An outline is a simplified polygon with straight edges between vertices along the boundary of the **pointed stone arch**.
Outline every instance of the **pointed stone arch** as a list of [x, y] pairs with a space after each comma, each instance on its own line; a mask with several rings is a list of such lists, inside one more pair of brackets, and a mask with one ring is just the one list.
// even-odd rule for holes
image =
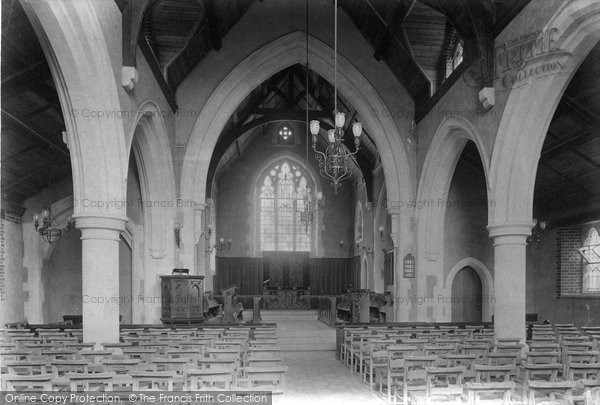
[[[454, 265], [446, 277], [444, 283], [443, 296], [447, 314], [451, 314], [451, 304], [452, 290], [452, 284], [459, 271], [466, 267], [472, 268], [480, 278], [482, 285], [483, 292], [482, 303], [482, 318], [484, 322], [490, 322], [492, 318], [494, 306], [494, 282], [492, 274], [486, 266], [480, 261], [471, 257], [467, 257], [462, 259]], [[440, 300], [436, 298], [439, 303]]]
[[496, 204], [489, 210], [489, 229], [505, 225], [517, 229], [522, 229], [526, 234], [531, 228], [534, 188], [538, 163], [547, 131], [559, 102], [565, 90], [580, 64], [600, 38], [600, 3], [592, 0], [577, 0], [563, 4], [545, 26], [540, 35], [544, 35], [551, 30], [557, 33], [554, 46], [558, 51], [541, 56], [537, 63], [559, 63], [563, 67], [559, 73], [542, 77], [533, 77], [518, 87], [511, 90], [500, 123], [491, 162], [489, 180], [491, 191], [490, 200]]
[[[292, 65], [305, 62], [306, 37], [304, 32], [298, 31], [283, 36], [259, 49], [250, 55], [232, 70], [214, 91], [200, 113], [194, 125], [184, 158], [181, 182], [181, 198], [200, 205], [206, 202], [205, 188], [210, 160], [218, 138], [228, 119], [243, 100], [258, 86], [274, 74]], [[406, 137], [401, 134], [392, 117], [387, 114], [373, 114], [372, 111], [387, 111], [385, 104], [374, 88], [359, 70], [348, 59], [338, 56], [338, 86], [341, 93], [352, 102], [376, 144], [381, 158], [389, 199], [396, 201], [413, 198], [414, 191], [409, 160], [402, 141]], [[333, 82], [333, 67], [332, 48], [310, 35], [309, 40], [309, 52], [310, 68], [326, 80]], [[398, 223], [409, 221], [399, 218], [409, 214], [402, 212], [395, 216]], [[184, 234], [184, 239], [193, 241], [193, 231]], [[185, 256], [184, 260], [193, 264], [193, 257]], [[193, 216], [193, 210], [189, 209], [187, 215]], [[399, 225], [394, 229], [400, 229]]]

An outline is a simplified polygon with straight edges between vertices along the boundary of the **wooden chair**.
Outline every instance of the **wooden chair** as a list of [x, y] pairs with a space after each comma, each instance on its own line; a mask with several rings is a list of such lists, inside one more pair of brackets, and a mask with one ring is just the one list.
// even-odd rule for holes
[[537, 352], [539, 351], [544, 352], [559, 351], [561, 346], [557, 344], [559, 343], [543, 342], [531, 342], [529, 345], [529, 351], [532, 352]]
[[113, 391], [113, 380], [115, 377], [115, 373], [89, 373], [85, 374], [79, 373], [69, 373], [64, 376], [69, 380], [70, 391], [75, 392], [80, 390], [85, 392], [96, 391]]
[[139, 359], [145, 362], [149, 362], [158, 355], [158, 350], [154, 348], [132, 347], [126, 347], [122, 349], [123, 355], [127, 356], [133, 359]]
[[555, 364], [561, 362], [561, 356], [559, 352], [527, 352], [525, 356], [525, 364]]
[[478, 383], [484, 382], [487, 383], [502, 382], [506, 382], [511, 381], [511, 377], [516, 374], [515, 366], [510, 365], [499, 365], [501, 366], [483, 365], [478, 364], [474, 366], [475, 372], [475, 382]]
[[50, 364], [52, 368], [52, 373], [56, 376], [62, 376], [68, 373], [88, 373], [89, 362], [86, 360], [81, 360], [70, 359], [66, 360], [51, 360]]
[[90, 350], [94, 350], [96, 344], [94, 342], [82, 343], [76, 342], [78, 343], [66, 343], [65, 346], [68, 349], [84, 350], [82, 349]]
[[353, 369], [355, 366], [353, 362], [356, 357], [355, 354], [360, 350], [361, 344], [361, 338], [364, 336], [370, 336], [371, 332], [367, 329], [358, 329], [360, 330], [349, 329], [347, 332], [346, 329], [343, 331], [348, 333], [348, 338], [345, 338], [342, 344], [341, 349], [342, 351], [340, 355], [343, 360], [344, 360], [346, 365]]
[[[395, 345], [387, 348], [388, 353], [388, 357], [385, 368], [378, 369], [375, 373], [375, 382], [379, 387], [380, 394], [385, 396], [389, 402], [393, 401], [395, 388], [403, 382], [404, 374], [405, 358], [417, 352], [417, 346]], [[386, 392], [384, 393], [384, 388]]]
[[463, 380], [471, 380], [475, 379], [476, 375], [475, 368], [476, 362], [478, 358], [476, 354], [460, 354], [450, 353], [442, 356], [442, 357], [446, 362], [446, 367], [456, 367], [461, 366], [465, 368], [463, 375]]
[[433, 355], [440, 356], [440, 357], [451, 353], [455, 350], [454, 346], [450, 345], [430, 344], [428, 344], [423, 346], [424, 353], [427, 355]]
[[205, 390], [223, 390], [227, 391], [231, 389], [233, 382], [233, 377], [232, 372], [228, 370], [210, 369], [193, 369], [189, 370], [186, 370], [184, 380], [184, 390], [196, 391]]
[[[408, 404], [408, 398], [413, 396], [417, 393], [425, 393], [427, 389], [427, 369], [435, 366], [436, 362], [439, 359], [435, 356], [415, 356], [404, 359], [404, 371], [402, 391], [403, 404]], [[397, 391], [393, 394], [393, 398], [396, 399], [400, 397]]]
[[105, 367], [106, 371], [113, 372], [117, 374], [126, 374], [137, 369], [141, 362], [141, 359], [120, 359], [106, 358], [102, 360], [102, 363]]
[[516, 384], [511, 381], [504, 382], [489, 382], [485, 383], [477, 382], [472, 382], [464, 384], [464, 390], [467, 396], [468, 405], [479, 405], [491, 400], [491, 403], [496, 404], [502, 403], [504, 405], [512, 404], [511, 397], [512, 393], [516, 388]]
[[35, 353], [32, 349], [19, 349], [15, 350], [8, 350], [0, 352], [0, 360], [5, 361], [13, 361], [30, 360], [34, 357]]
[[425, 405], [432, 403], [447, 402], [456, 402], [460, 401], [463, 395], [463, 374], [466, 369], [462, 366], [456, 367], [432, 368], [426, 368], [426, 380]]
[[246, 387], [253, 390], [270, 391], [274, 393], [283, 393], [285, 386], [285, 374], [289, 368], [283, 364], [279, 366], [267, 367], [242, 367], [242, 377], [239, 382], [246, 382]]
[[490, 345], [487, 344], [473, 345], [462, 344], [457, 347], [460, 354], [473, 354], [477, 355], [479, 362], [483, 363], [487, 363], [487, 356], [490, 350]]
[[565, 375], [565, 378], [572, 381], [576, 380], [576, 377], [579, 376], [579, 379], [586, 380], [593, 380], [600, 381], [600, 364], [573, 363], [570, 363], [567, 368], [567, 371]]
[[196, 350], [186, 349], [169, 349], [165, 352], [165, 356], [170, 359], [184, 359], [190, 364], [196, 365], [196, 361], [204, 357], [203, 349], [200, 347], [200, 351]]
[[[365, 360], [365, 364], [363, 376], [363, 383], [368, 384], [369, 390], [372, 391], [374, 386], [375, 378], [375, 374], [378, 370], [383, 369], [387, 367], [388, 359], [388, 351], [384, 347], [373, 345], [369, 351], [369, 357]], [[366, 382], [368, 377], [368, 383]]]
[[[250, 367], [269, 367], [283, 365], [283, 360], [281, 357], [265, 358], [258, 357], [258, 358], [250, 356], [246, 358], [244, 365]], [[387, 356], [387, 351], [386, 354]]]
[[71, 349], [64, 349], [60, 349], [42, 350], [41, 353], [42, 356], [46, 356], [52, 360], [71, 360], [76, 358], [79, 350]]
[[539, 394], [543, 394], [541, 401], [545, 400], [556, 401], [561, 398], [567, 401], [572, 401], [572, 392], [577, 384], [571, 381], [552, 382], [544, 381], [538, 381], [535, 380], [531, 381], [526, 381], [525, 388], [527, 393], [525, 397], [529, 404], [535, 404], [539, 401], [535, 398], [539, 398]]
[[269, 358], [279, 356], [281, 349], [277, 346], [269, 346], [267, 347], [249, 347], [246, 351], [246, 356], [262, 357]]
[[3, 362], [3, 366], [7, 368], [9, 374], [18, 375], [33, 375], [46, 374], [48, 369], [48, 363], [43, 359], [38, 360], [12, 361]]
[[568, 350], [563, 353], [563, 375], [567, 375], [568, 369], [571, 363], [594, 364], [600, 363], [600, 351], [572, 351]]
[[241, 354], [239, 350], [234, 348], [224, 349], [208, 348], [205, 352], [206, 355], [211, 358], [218, 359], [236, 360], [240, 360]]
[[132, 381], [132, 391], [139, 391], [147, 390], [156, 391], [163, 390], [166, 391], [173, 391], [175, 373], [167, 371], [161, 372], [148, 372], [132, 371], [130, 374]]
[[554, 382], [558, 380], [558, 372], [562, 369], [562, 365], [559, 363], [550, 363], [546, 364], [526, 364], [523, 366], [524, 372], [524, 380], [542, 380], [544, 379], [538, 376], [547, 377], [546, 380], [549, 381]]
[[263, 339], [259, 339], [249, 340], [248, 343], [248, 347], [256, 347], [271, 346], [275, 346], [279, 343], [277, 338], [265, 338]]
[[497, 345], [502, 346], [509, 346], [516, 345], [514, 346], [520, 345], [522, 346], [521, 342], [521, 338], [515, 337], [506, 337], [502, 338], [498, 337], [497, 339], [496, 337]]
[[114, 355], [112, 350], [81, 350], [78, 354], [79, 356], [87, 361], [91, 364], [101, 364], [105, 358], [110, 358]]
[[239, 359], [235, 358], [218, 359], [212, 358], [201, 358], [196, 361], [196, 365], [199, 369], [203, 370], [207, 369], [218, 370], [226, 370], [231, 372], [235, 374], [239, 368], [240, 364]]
[[53, 374], [23, 375], [9, 375], [1, 376], [7, 391], [26, 391], [30, 392], [32, 391], [36, 392], [41, 391], [52, 391], [53, 389], [52, 382]]

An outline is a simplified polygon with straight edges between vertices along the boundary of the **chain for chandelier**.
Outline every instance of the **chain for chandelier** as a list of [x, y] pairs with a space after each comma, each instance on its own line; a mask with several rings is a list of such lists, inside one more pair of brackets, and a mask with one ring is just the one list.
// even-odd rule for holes
[[336, 194], [343, 180], [350, 177], [352, 173], [352, 159], [358, 152], [360, 148], [360, 136], [362, 132], [362, 125], [358, 122], [354, 122], [352, 126], [354, 138], [354, 152], [350, 152], [344, 143], [344, 138], [345, 114], [337, 109], [337, 61], [338, 57], [337, 50], [338, 28], [338, 9], [337, 0], [334, 3], [334, 108], [334, 128], [327, 131], [328, 139], [329, 143], [324, 153], [317, 149], [317, 136], [320, 130], [320, 124], [318, 120], [314, 120], [310, 122], [310, 130], [312, 134], [312, 144], [319, 167], [321, 176], [330, 180]]

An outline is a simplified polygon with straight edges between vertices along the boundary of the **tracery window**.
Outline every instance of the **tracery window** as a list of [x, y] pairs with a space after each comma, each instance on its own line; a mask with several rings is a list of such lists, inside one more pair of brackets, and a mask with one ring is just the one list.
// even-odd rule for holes
[[313, 190], [314, 186], [311, 181], [305, 168], [289, 159], [284, 159], [274, 164], [259, 181], [259, 214], [260, 246], [262, 251], [312, 251], [313, 225], [302, 224], [300, 212], [304, 210], [305, 198], [311, 201], [314, 194]]

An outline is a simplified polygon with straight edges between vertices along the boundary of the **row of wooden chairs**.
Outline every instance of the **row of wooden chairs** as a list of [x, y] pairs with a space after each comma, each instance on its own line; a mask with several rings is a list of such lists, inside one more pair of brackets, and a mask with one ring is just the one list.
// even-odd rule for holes
[[566, 334], [560, 344], [554, 343], [554, 351], [548, 351], [548, 342], [531, 342], [530, 352], [523, 354], [524, 346], [516, 339], [498, 339], [484, 332], [481, 336], [473, 337], [474, 333], [457, 335], [449, 337], [449, 333], [436, 334], [435, 339], [427, 339], [426, 331], [398, 330], [391, 328], [363, 328], [345, 328], [340, 357], [362, 380], [372, 390], [377, 384], [381, 394], [392, 403], [402, 400], [404, 404], [421, 400], [428, 401], [439, 396], [452, 397], [451, 393], [472, 403], [479, 403], [482, 397], [493, 395], [499, 396], [498, 400], [507, 403], [520, 395], [522, 402], [536, 404], [536, 396], [574, 398], [573, 390], [576, 386], [583, 389], [578, 398], [587, 398], [600, 384], [599, 368], [597, 364], [598, 354], [584, 339], [577, 339], [571, 334]]
[[99, 389], [109, 391], [116, 390], [163, 389], [170, 390], [174, 388], [192, 390], [222, 389], [227, 390], [234, 388], [253, 389], [267, 389], [283, 393], [286, 367], [279, 355], [275, 328], [250, 329], [245, 327], [218, 330], [212, 329], [204, 331], [199, 330], [174, 331], [139, 329], [122, 331], [120, 343], [101, 344], [100, 350], [94, 350], [96, 345], [88, 343], [77, 346], [66, 346], [71, 343], [45, 343], [15, 340], [16, 333], [9, 334], [9, 340], [0, 350], [3, 363], [3, 388], [11, 390], [32, 389], [58, 390]]

